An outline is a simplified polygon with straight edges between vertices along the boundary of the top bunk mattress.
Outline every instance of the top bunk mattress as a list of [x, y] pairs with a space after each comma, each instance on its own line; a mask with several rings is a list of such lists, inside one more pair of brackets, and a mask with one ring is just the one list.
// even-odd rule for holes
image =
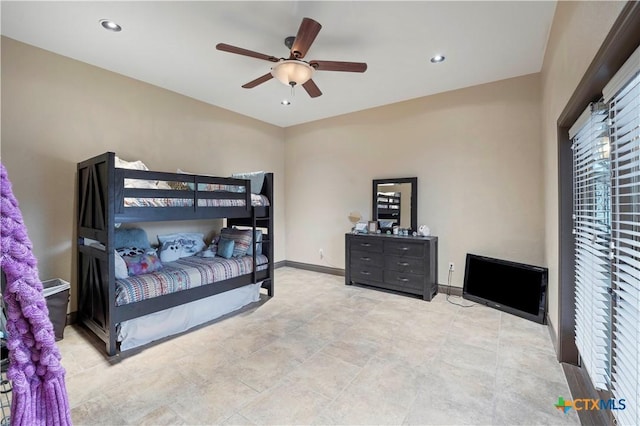
[[[169, 198], [161, 198], [157, 197], [149, 198], [140, 198], [126, 197], [124, 200], [124, 207], [190, 207], [194, 204], [193, 199]], [[198, 207], [244, 207], [246, 203], [244, 199], [201, 199], [198, 199]], [[251, 193], [251, 205], [256, 207], [259, 206], [269, 206], [270, 204], [266, 195]]]
[[[227, 259], [220, 257], [207, 258], [192, 256], [179, 259], [173, 262], [166, 262], [161, 270], [152, 273], [144, 274], [116, 280], [116, 305], [120, 306], [196, 287], [222, 281], [253, 272], [253, 256], [234, 257]], [[257, 271], [268, 269], [268, 258], [263, 255], [256, 255]]]

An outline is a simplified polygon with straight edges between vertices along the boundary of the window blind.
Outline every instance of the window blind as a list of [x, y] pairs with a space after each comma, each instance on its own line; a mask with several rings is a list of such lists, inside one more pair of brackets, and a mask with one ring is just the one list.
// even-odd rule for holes
[[610, 231], [611, 215], [609, 143], [608, 117], [606, 107], [601, 103], [590, 105], [570, 130], [572, 140], [573, 160], [574, 211], [573, 216], [573, 232], [575, 236], [575, 322], [576, 344], [580, 353], [582, 366], [586, 369], [595, 387], [602, 390], [608, 390], [610, 382], [611, 328], [610, 265]]
[[612, 182], [612, 284], [615, 295], [613, 322], [614, 327], [613, 340], [612, 391], [615, 398], [626, 400], [626, 408], [614, 413], [620, 425], [640, 425], [640, 223], [640, 49], [638, 49], [603, 92], [609, 94]]

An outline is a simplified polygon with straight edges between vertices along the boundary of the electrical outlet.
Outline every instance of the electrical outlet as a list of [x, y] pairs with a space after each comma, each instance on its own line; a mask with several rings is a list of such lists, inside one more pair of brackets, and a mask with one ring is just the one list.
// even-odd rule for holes
[[455, 271], [455, 267], [454, 262], [449, 262], [449, 271]]
[[320, 259], [323, 259], [324, 257], [324, 253], [322, 248], [320, 248], [319, 251]]

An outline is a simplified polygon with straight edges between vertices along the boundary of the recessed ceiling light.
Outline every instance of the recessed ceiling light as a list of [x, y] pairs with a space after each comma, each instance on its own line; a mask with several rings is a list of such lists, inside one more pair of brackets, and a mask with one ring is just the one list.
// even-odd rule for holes
[[437, 55], [433, 57], [429, 60], [433, 63], [439, 63], [443, 62], [446, 58], [444, 56], [440, 55]]
[[109, 31], [118, 32], [122, 30], [122, 27], [116, 23], [110, 20], [106, 19], [103, 19], [99, 21], [102, 27]]
[[291, 104], [291, 102], [290, 101], [285, 99], [286, 100], [282, 100], [281, 103], [283, 105], [287, 106]]

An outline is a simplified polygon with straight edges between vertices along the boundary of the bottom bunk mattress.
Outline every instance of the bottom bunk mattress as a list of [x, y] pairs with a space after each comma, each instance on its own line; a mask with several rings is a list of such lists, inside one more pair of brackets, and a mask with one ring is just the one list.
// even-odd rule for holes
[[237, 310], [253, 302], [257, 302], [260, 298], [261, 282], [255, 284], [251, 284], [181, 305], [130, 320], [124, 321], [118, 325], [118, 335], [117, 339], [120, 344], [120, 351], [132, 349], [163, 338], [183, 332]]
[[[193, 256], [179, 259], [173, 262], [166, 262], [161, 270], [151, 273], [116, 280], [116, 305], [120, 306], [200, 286], [207, 285], [251, 273], [253, 269], [253, 256], [236, 257], [228, 259], [217, 257], [210, 258]], [[256, 255], [257, 271], [268, 269], [268, 258], [263, 255]]]

